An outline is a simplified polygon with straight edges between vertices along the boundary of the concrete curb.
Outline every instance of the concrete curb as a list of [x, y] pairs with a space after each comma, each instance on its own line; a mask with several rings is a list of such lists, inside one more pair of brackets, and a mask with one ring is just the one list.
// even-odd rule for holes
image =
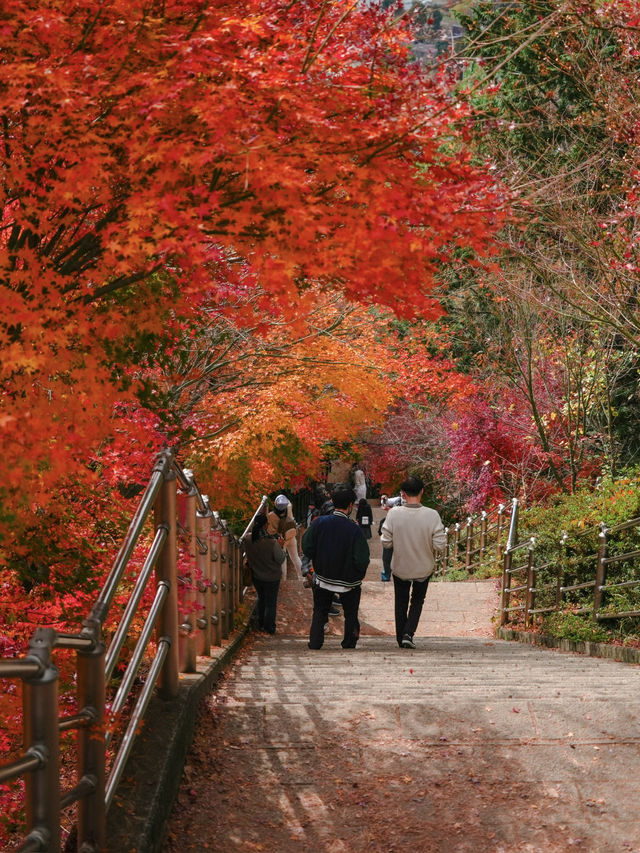
[[175, 700], [165, 701], [154, 695], [148, 708], [143, 730], [138, 736], [107, 817], [105, 853], [159, 853], [163, 845], [172, 808], [179, 789], [185, 760], [194, 736], [198, 706], [241, 647], [248, 630], [253, 607], [249, 606], [246, 610], [240, 609], [242, 622], [223, 647], [212, 649], [212, 658], [198, 658], [197, 673], [180, 675], [180, 693]]
[[497, 629], [496, 636], [500, 639], [551, 648], [556, 648], [561, 651], [572, 652], [589, 656], [610, 659], [623, 662], [640, 664], [640, 649], [588, 641], [575, 641], [532, 632], [501, 627]]

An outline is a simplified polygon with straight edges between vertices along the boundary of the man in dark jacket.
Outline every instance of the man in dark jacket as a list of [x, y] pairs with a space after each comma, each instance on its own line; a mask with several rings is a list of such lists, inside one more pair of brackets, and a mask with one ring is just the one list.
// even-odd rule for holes
[[349, 519], [356, 497], [354, 489], [338, 489], [332, 495], [334, 510], [332, 514], [318, 517], [304, 534], [302, 541], [302, 552], [311, 559], [314, 569], [314, 607], [308, 646], [312, 649], [320, 649], [324, 641], [324, 628], [335, 592], [340, 593], [344, 614], [344, 637], [341, 644], [343, 648], [355, 648], [359, 637], [360, 626], [358, 612], [361, 593], [361, 585], [369, 563], [369, 546], [362, 532], [354, 521]]

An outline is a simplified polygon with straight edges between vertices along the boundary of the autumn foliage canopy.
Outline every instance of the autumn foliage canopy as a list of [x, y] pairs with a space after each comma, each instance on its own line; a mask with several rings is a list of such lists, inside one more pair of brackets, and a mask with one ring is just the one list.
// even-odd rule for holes
[[[166, 412], [150, 399], [155, 375], [154, 355], [164, 347], [173, 352], [203, 310], [258, 333], [278, 321], [286, 332], [301, 333], [320, 293], [338, 293], [348, 300], [384, 305], [407, 317], [437, 311], [429, 292], [439, 263], [458, 247], [486, 250], [500, 201], [482, 171], [474, 169], [450, 125], [459, 107], [450, 101], [446, 81], [426, 75], [410, 62], [408, 33], [377, 7], [345, 2], [257, 2], [210, 4], [197, 1], [94, 0], [16, 0], [0, 10], [0, 54], [2, 205], [0, 225], [0, 432], [5, 470], [1, 492], [5, 528], [13, 528], [22, 508], [48, 504], [61, 477], [90, 481], [108, 449], [120, 459], [141, 447], [147, 452], [167, 441]], [[172, 420], [172, 440], [180, 439], [181, 425]]]

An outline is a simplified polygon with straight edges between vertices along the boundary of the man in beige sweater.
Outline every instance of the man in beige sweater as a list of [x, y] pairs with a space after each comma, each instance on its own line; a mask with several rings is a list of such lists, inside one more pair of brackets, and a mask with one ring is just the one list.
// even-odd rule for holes
[[382, 527], [381, 540], [384, 549], [392, 549], [391, 569], [394, 583], [395, 603], [395, 622], [398, 645], [402, 648], [416, 648], [413, 638], [418, 625], [430, 577], [435, 569], [434, 552], [443, 550], [446, 544], [446, 534], [438, 512], [421, 504], [424, 486], [418, 477], [409, 477], [401, 484], [401, 495], [405, 503], [390, 509]]

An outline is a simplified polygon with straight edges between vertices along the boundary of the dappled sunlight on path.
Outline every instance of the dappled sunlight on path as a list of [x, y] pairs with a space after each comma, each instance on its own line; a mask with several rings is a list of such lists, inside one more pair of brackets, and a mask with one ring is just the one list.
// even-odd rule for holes
[[361, 608], [362, 634], [357, 650], [341, 650], [342, 618], [333, 616], [323, 650], [309, 651], [306, 641], [311, 614], [311, 592], [295, 577], [283, 583], [276, 636], [252, 634], [238, 660], [206, 701], [163, 853], [197, 850], [344, 853], [563, 853], [574, 848], [592, 853], [640, 853], [640, 824], [634, 804], [640, 764], [640, 668], [607, 660], [575, 656], [493, 639], [491, 626], [498, 595], [496, 582], [430, 584], [415, 651], [396, 647], [393, 628], [393, 584], [382, 583], [374, 563], [364, 584]]

